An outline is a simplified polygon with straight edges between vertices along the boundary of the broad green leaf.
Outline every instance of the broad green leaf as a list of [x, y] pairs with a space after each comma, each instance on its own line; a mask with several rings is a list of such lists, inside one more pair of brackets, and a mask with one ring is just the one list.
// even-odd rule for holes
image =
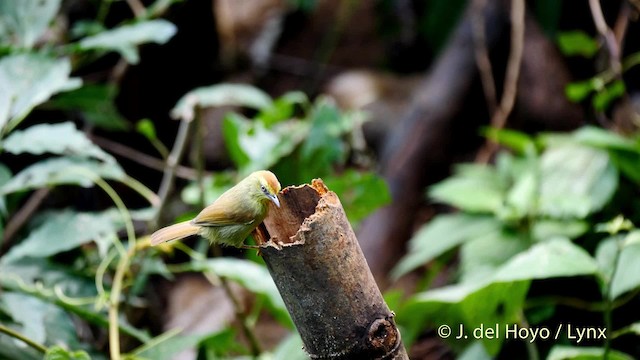
[[298, 333], [290, 335], [280, 342], [274, 350], [272, 360], [305, 360], [309, 359], [309, 355], [304, 351], [303, 343]]
[[292, 324], [280, 294], [267, 269], [251, 261], [231, 258], [217, 258], [208, 260], [205, 262], [194, 264], [195, 268], [204, 271], [210, 271], [221, 277], [228, 278], [237, 282], [252, 292], [263, 295], [268, 301], [277, 318], [285, 324]]
[[[472, 339], [471, 333], [474, 329], [482, 325], [495, 324], [505, 325], [514, 323], [518, 320], [530, 283], [526, 281], [512, 282], [493, 282], [485, 282], [463, 283], [431, 290], [416, 294], [410, 298], [406, 305], [398, 314], [398, 322], [406, 326], [408, 339], [410, 343], [416, 334], [427, 325], [448, 325], [452, 330], [452, 341], [462, 341], [454, 338], [458, 335], [461, 324], [465, 334], [469, 334], [468, 338]], [[483, 342], [488, 353], [495, 355], [501, 345], [501, 338], [497, 338], [490, 341]]]
[[262, 110], [272, 106], [273, 101], [269, 95], [263, 91], [253, 86], [244, 84], [238, 84], [225, 83], [204, 87], [200, 87], [190, 91], [181, 97], [171, 111], [171, 116], [176, 119], [181, 119], [187, 121], [194, 120], [196, 108], [230, 106], [241, 106], [258, 110]]
[[82, 39], [79, 44], [82, 49], [88, 50], [93, 49], [119, 52], [130, 64], [137, 64], [139, 61], [139, 55], [136, 47], [141, 44], [150, 43], [164, 44], [176, 33], [177, 29], [173, 24], [165, 20], [157, 19], [137, 23], [129, 25], [123, 25], [113, 29]]
[[610, 284], [617, 265], [617, 261], [624, 237], [623, 235], [615, 235], [600, 241], [595, 253], [595, 258], [599, 267], [599, 272], [606, 286]]
[[101, 160], [105, 162], [116, 162], [113, 157], [91, 142], [84, 133], [76, 129], [75, 125], [71, 121], [57, 124], [41, 124], [32, 126], [24, 130], [15, 131], [6, 138], [4, 144], [4, 150], [10, 153], [17, 154], [28, 153], [36, 155], [47, 153], [62, 155], [84, 157], [90, 157]]
[[134, 359], [174, 360], [181, 352], [190, 349], [195, 349], [202, 340], [211, 334], [203, 334], [177, 335], [169, 337], [165, 339], [161, 339], [165, 334], [159, 336], [150, 340], [139, 348], [133, 351]]
[[551, 148], [545, 151], [541, 158], [541, 177], [539, 207], [539, 213], [555, 218], [583, 218], [592, 213], [599, 210], [610, 200], [618, 186], [618, 174], [607, 153], [601, 150], [577, 145], [566, 145]]
[[[575, 347], [563, 345], [555, 345], [551, 350], [546, 360], [602, 360], [604, 355], [605, 349], [601, 347]], [[633, 360], [634, 357], [615, 350], [610, 350], [608, 356], [608, 360]]]
[[[531, 283], [527, 281], [514, 282], [504, 283], [496, 282], [468, 295], [460, 304], [462, 314], [464, 322], [468, 331], [479, 328], [494, 327], [496, 335], [503, 330], [505, 325], [517, 323], [521, 316], [522, 307], [523, 307], [530, 284]], [[496, 336], [495, 340], [486, 338], [481, 340], [487, 351], [490, 355], [496, 356], [500, 350], [504, 337], [500, 337]]]
[[467, 282], [471, 282], [475, 281], [484, 282], [488, 278], [492, 277], [495, 270], [507, 262], [514, 256], [528, 248], [530, 244], [528, 240], [523, 235], [504, 230], [482, 235], [481, 234], [462, 244], [460, 252], [460, 267], [461, 277], [460, 281]]
[[345, 142], [341, 137], [352, 129], [354, 119], [347, 115], [342, 113], [331, 103], [325, 99], [319, 99], [309, 115], [310, 126], [309, 134], [304, 141], [301, 148], [301, 158], [303, 165], [300, 169], [303, 178], [311, 178], [325, 176], [330, 173], [333, 165], [337, 163], [341, 163], [345, 160], [347, 153], [347, 148]]
[[499, 269], [493, 277], [494, 281], [513, 281], [543, 279], [557, 277], [567, 277], [585, 275], [592, 275], [598, 273], [598, 266], [595, 259], [590, 256], [585, 250], [569, 241], [564, 239], [555, 239], [536, 244], [529, 249], [517, 255]]
[[44, 343], [46, 339], [45, 318], [46, 314], [51, 310], [52, 305], [46, 303], [34, 297], [14, 292], [7, 292], [3, 294], [1, 301], [4, 307], [8, 310], [10, 315], [14, 321], [22, 326], [22, 330], [20, 332], [29, 338], [40, 344]]
[[348, 218], [352, 225], [357, 224], [367, 216], [378, 208], [390, 202], [391, 198], [388, 188], [384, 180], [373, 173], [369, 172], [362, 172], [351, 169], [349, 169], [337, 176], [333, 176], [325, 179], [325, 185], [338, 195], [347, 215]]
[[475, 341], [472, 345], [468, 346], [457, 358], [457, 360], [491, 360], [492, 358], [487, 352], [481, 341]]
[[454, 175], [432, 186], [429, 190], [429, 196], [436, 201], [454, 206], [466, 212], [497, 213], [503, 204], [506, 188], [496, 170], [488, 165], [471, 164], [457, 165]]
[[635, 152], [640, 152], [640, 144], [636, 141], [622, 136], [612, 131], [592, 126], [584, 126], [572, 133], [571, 138], [582, 144], [609, 150], [621, 150]]
[[31, 48], [47, 29], [57, 13], [60, 7], [61, 0], [26, 0], [10, 1], [0, 1], [0, 37], [5, 42], [7, 41], [19, 47]]
[[272, 106], [264, 107], [255, 118], [256, 121], [260, 121], [267, 127], [280, 122], [291, 119], [296, 109], [296, 105], [308, 105], [309, 101], [308, 97], [302, 92], [296, 91], [294, 92], [290, 92], [274, 100]]
[[570, 239], [574, 239], [586, 233], [589, 229], [589, 225], [587, 221], [569, 219], [565, 220], [549, 219], [536, 219], [532, 225], [531, 232], [534, 239], [538, 241], [545, 241], [557, 237], [565, 237]]
[[42, 224], [30, 232], [28, 237], [17, 245], [13, 246], [9, 252], [2, 258], [2, 262], [11, 262], [26, 257], [47, 257], [61, 252], [70, 250], [88, 242], [98, 239], [116, 236], [117, 231], [124, 226], [119, 211], [112, 209], [98, 213], [82, 213], [69, 210], [58, 211], [54, 213], [50, 213]]
[[[11, 180], [12, 176], [11, 170], [6, 166], [2, 163], [0, 163], [0, 189], [2, 189], [5, 184]], [[7, 217], [7, 210], [5, 198], [0, 192], [0, 213], [3, 217]], [[3, 232], [2, 226], [2, 222], [0, 222], [0, 232]]]
[[622, 247], [618, 260], [614, 276], [611, 281], [610, 298], [612, 300], [629, 291], [636, 289], [640, 286], [640, 243], [631, 243], [633, 244]]
[[238, 166], [242, 175], [246, 175], [257, 170], [270, 168], [282, 158], [292, 153], [296, 146], [301, 142], [308, 131], [307, 124], [300, 122], [284, 122], [276, 124], [268, 129], [260, 122], [251, 122], [237, 114], [230, 113], [225, 118], [223, 124], [223, 132], [225, 139], [225, 143], [232, 159]]
[[89, 360], [92, 358], [86, 352], [81, 350], [75, 351], [71, 351], [67, 350], [60, 346], [56, 345], [48, 349], [43, 359], [46, 360]]
[[625, 83], [621, 80], [617, 80], [605, 86], [601, 91], [596, 93], [592, 100], [592, 104], [594, 109], [599, 112], [603, 112], [608, 108], [612, 101], [619, 98], [625, 94], [626, 90]]
[[457, 214], [441, 215], [436, 217], [418, 231], [409, 242], [409, 248], [407, 254], [396, 266], [391, 273], [395, 279], [427, 263], [442, 254], [469, 240], [482, 236], [487, 236], [490, 234], [495, 234], [501, 231], [501, 225], [495, 218], [486, 216], [474, 216], [462, 213]]
[[0, 136], [4, 135], [14, 127], [36, 106], [46, 101], [53, 95], [59, 92], [71, 90], [80, 86], [81, 82], [78, 78], [70, 78], [71, 67], [69, 59], [65, 58], [57, 59], [34, 53], [21, 53], [0, 58]]
[[561, 32], [558, 36], [557, 40], [560, 49], [563, 54], [569, 56], [580, 55], [589, 58], [593, 57], [599, 48], [598, 42], [592, 37], [586, 34], [584, 31], [573, 31]]
[[87, 122], [106, 130], [124, 130], [128, 129], [130, 125], [124, 117], [120, 114], [115, 105], [115, 99], [117, 95], [118, 88], [114, 85], [94, 84], [88, 84], [78, 89], [60, 94], [51, 100], [51, 106], [60, 109], [75, 112], [80, 111]]
[[36, 163], [26, 168], [17, 174], [0, 189], [0, 194], [6, 194], [15, 192], [40, 188], [49, 186], [64, 185], [78, 185], [84, 187], [90, 187], [93, 185], [92, 176], [99, 176], [104, 179], [122, 180], [125, 176], [125, 173], [117, 163], [103, 163], [93, 160], [74, 157], [58, 157], [44, 160]]

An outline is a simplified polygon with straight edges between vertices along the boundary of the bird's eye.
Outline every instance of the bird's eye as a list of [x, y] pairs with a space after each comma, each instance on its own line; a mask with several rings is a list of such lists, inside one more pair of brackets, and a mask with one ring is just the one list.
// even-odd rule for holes
[[263, 193], [267, 194], [268, 193], [266, 187], [263, 185], [261, 185], [261, 189]]

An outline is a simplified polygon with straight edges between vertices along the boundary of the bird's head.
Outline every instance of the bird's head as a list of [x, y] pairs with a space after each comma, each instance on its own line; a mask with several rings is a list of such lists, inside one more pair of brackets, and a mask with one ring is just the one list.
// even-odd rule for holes
[[254, 179], [254, 183], [256, 188], [259, 192], [259, 196], [263, 199], [271, 201], [278, 207], [280, 207], [280, 203], [277, 196], [278, 192], [281, 190], [281, 186], [277, 178], [272, 172], [264, 170], [256, 171], [249, 176]]

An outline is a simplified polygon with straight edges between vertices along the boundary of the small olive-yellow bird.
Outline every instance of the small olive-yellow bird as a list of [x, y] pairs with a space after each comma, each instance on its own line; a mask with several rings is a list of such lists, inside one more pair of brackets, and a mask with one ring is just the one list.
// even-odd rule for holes
[[266, 217], [268, 209], [268, 202], [273, 202], [278, 208], [280, 204], [277, 195], [281, 188], [280, 184], [274, 173], [264, 170], [254, 172], [224, 193], [215, 201], [200, 212], [194, 219], [169, 226], [154, 232], [151, 236], [151, 245], [156, 245], [169, 241], [177, 240], [196, 234], [208, 239], [212, 243], [241, 247], [248, 236]]

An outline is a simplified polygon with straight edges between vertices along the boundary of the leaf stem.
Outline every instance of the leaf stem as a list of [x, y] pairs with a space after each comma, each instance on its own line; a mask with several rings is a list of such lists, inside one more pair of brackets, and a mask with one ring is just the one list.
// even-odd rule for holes
[[27, 337], [20, 333], [1, 324], [0, 325], [0, 332], [8, 335], [22, 341], [33, 348], [45, 354], [48, 349], [43, 345]]

